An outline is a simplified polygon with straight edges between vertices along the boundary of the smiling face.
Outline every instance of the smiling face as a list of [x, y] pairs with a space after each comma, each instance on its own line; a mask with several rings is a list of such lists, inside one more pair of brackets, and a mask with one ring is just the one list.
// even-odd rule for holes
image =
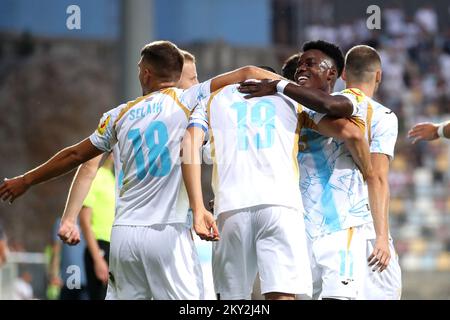
[[337, 77], [337, 72], [332, 59], [319, 50], [313, 49], [304, 52], [301, 56], [298, 63], [296, 72], [294, 77], [298, 85], [308, 88], [320, 89], [327, 92], [331, 92]]

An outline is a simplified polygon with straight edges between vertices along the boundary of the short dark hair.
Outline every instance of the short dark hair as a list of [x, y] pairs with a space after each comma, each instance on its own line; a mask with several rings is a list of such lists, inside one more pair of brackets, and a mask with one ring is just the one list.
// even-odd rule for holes
[[298, 62], [301, 56], [301, 53], [297, 53], [290, 56], [290, 57], [286, 59], [282, 67], [282, 76], [290, 80], [295, 81], [294, 76], [296, 72], [298, 64]]
[[303, 52], [314, 49], [322, 52], [333, 60], [337, 69], [338, 77], [340, 77], [342, 73], [344, 66], [344, 57], [340, 47], [332, 43], [322, 40], [318, 40], [316, 41], [312, 41], [304, 43], [302, 48]]
[[169, 81], [178, 81], [181, 75], [184, 62], [184, 56], [177, 46], [169, 41], [154, 41], [144, 46], [141, 51], [141, 58], [152, 67], [155, 74], [160, 80]]
[[359, 81], [365, 82], [371, 79], [366, 78], [372, 73], [375, 72], [377, 68], [381, 68], [381, 59], [377, 51], [373, 48], [369, 46], [365, 45], [359, 45], [355, 46], [348, 51], [345, 57], [345, 65], [346, 73], [348, 80]]

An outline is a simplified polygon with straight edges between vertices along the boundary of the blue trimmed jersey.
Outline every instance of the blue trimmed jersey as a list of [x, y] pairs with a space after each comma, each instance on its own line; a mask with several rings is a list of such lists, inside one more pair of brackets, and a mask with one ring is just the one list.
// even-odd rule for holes
[[174, 88], [167, 88], [139, 98], [109, 111], [104, 114], [97, 129], [90, 137], [92, 144], [102, 151], [107, 152], [114, 148], [115, 159], [121, 167], [122, 174], [117, 180], [121, 182], [118, 186], [119, 190], [116, 205], [116, 215], [114, 225], [132, 225], [147, 226], [157, 224], [180, 223], [187, 223], [189, 203], [182, 179], [180, 163], [180, 144], [187, 126], [190, 113], [200, 100], [210, 94], [210, 80], [185, 90]]
[[303, 113], [299, 104], [281, 94], [249, 99], [244, 99], [242, 94], [238, 92], [237, 85], [230, 85], [214, 93], [198, 105], [191, 116], [189, 127], [195, 126], [204, 129], [206, 139], [209, 140], [213, 165], [212, 187], [215, 195], [214, 212], [218, 215], [224, 212], [262, 205], [277, 205], [295, 208], [303, 211], [303, 207], [298, 183], [299, 175], [297, 159], [299, 130], [303, 120]]
[[[360, 171], [353, 160], [351, 155], [341, 140], [324, 136], [320, 134], [313, 128], [302, 127], [300, 134], [298, 160], [300, 171], [300, 185], [304, 207], [306, 212], [305, 219], [305, 225], [308, 236], [311, 238], [371, 222], [372, 218], [369, 205], [368, 192], [366, 184]], [[354, 108], [352, 117], [348, 119], [357, 125], [368, 135], [366, 123], [370, 122], [373, 114], [368, 98], [358, 89], [347, 89], [333, 95], [342, 95], [350, 99]], [[317, 124], [326, 115], [307, 110], [309, 117]]]

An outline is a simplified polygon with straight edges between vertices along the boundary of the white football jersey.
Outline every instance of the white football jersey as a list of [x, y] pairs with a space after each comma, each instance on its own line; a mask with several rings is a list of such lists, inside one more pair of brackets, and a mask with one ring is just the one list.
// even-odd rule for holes
[[[342, 140], [323, 136], [313, 129], [304, 127], [301, 131], [300, 138], [300, 151], [298, 155], [298, 159], [300, 170], [300, 185], [302, 193], [302, 197], [306, 213], [305, 218], [305, 225], [308, 236], [312, 238], [325, 234], [364, 224], [372, 221], [369, 203], [367, 187], [362, 175]], [[347, 89], [333, 95], [343, 95], [351, 100], [354, 108], [353, 115], [349, 120], [359, 126], [365, 133], [367, 139], [369, 130], [366, 124], [371, 122], [373, 111], [366, 96], [359, 89]], [[325, 115], [309, 110], [307, 112], [312, 120], [317, 124]]]
[[206, 133], [206, 138], [210, 141], [213, 166], [212, 188], [215, 196], [214, 211], [217, 215], [224, 212], [262, 205], [277, 205], [295, 208], [303, 210], [298, 182], [299, 176], [298, 164], [296, 158], [298, 150], [298, 135], [303, 113], [299, 113], [301, 105], [280, 94], [258, 98], [244, 99], [242, 94], [238, 92], [237, 85], [230, 85], [212, 94], [209, 99], [203, 100], [192, 114], [189, 126], [196, 126], [202, 128]]
[[110, 151], [116, 144], [115, 159], [119, 161], [124, 178], [117, 178], [121, 183], [116, 205], [116, 216], [114, 225], [132, 225], [147, 226], [155, 224], [180, 223], [188, 223], [187, 217], [189, 205], [187, 196], [182, 179], [180, 163], [180, 143], [183, 137], [187, 126], [190, 113], [200, 100], [210, 94], [210, 80], [185, 90], [174, 88], [168, 88], [155, 92], [113, 109], [104, 114], [97, 129], [90, 137], [91, 143], [102, 151]]
[[370, 152], [373, 153], [380, 153], [388, 155], [392, 160], [394, 156], [394, 150], [398, 134], [398, 121], [397, 117], [393, 111], [387, 108], [378, 102], [368, 97], [367, 98], [372, 107], [373, 113], [371, 123], [366, 124], [371, 127], [369, 132]]

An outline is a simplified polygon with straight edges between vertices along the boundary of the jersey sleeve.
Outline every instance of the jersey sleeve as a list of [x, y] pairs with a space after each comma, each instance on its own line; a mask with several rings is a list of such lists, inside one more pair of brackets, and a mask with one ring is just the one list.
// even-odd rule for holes
[[96, 130], [91, 135], [89, 138], [92, 144], [97, 148], [105, 152], [110, 152], [117, 141], [117, 137], [115, 128], [116, 122], [119, 118], [121, 107], [118, 107], [107, 112], [103, 114], [103, 115]]
[[180, 102], [185, 106], [191, 111], [197, 106], [200, 102], [211, 94], [211, 79], [206, 81], [195, 85], [188, 89], [183, 91], [180, 95]]
[[380, 153], [388, 155], [392, 160], [394, 157], [394, 151], [397, 138], [398, 134], [398, 120], [396, 115], [392, 111], [389, 113], [383, 112], [383, 116], [377, 121], [372, 123], [371, 130], [371, 134], [370, 153]]
[[190, 117], [189, 121], [188, 128], [193, 127], [197, 127], [203, 130], [205, 134], [205, 140], [207, 140], [208, 132], [208, 125], [209, 125], [208, 121], [206, 105], [208, 99], [203, 99], [195, 108], [193, 112]]
[[332, 93], [332, 95], [340, 95], [345, 97], [349, 99], [353, 106], [353, 110], [352, 115], [347, 119], [356, 125], [364, 132], [366, 131], [367, 105], [367, 100], [364, 94], [359, 89], [353, 88], [349, 88], [351, 89], [346, 89], [340, 92]]
[[303, 106], [300, 106], [299, 110], [302, 112], [299, 115], [301, 120], [302, 126], [306, 128], [317, 130], [317, 125], [322, 119], [327, 114], [320, 113]]
[[356, 116], [362, 112], [361, 107], [361, 103], [363, 103], [364, 98], [364, 94], [358, 89], [345, 89], [344, 91], [332, 93], [333, 96], [340, 95], [345, 97], [349, 99], [351, 102], [353, 106], [352, 116]]

